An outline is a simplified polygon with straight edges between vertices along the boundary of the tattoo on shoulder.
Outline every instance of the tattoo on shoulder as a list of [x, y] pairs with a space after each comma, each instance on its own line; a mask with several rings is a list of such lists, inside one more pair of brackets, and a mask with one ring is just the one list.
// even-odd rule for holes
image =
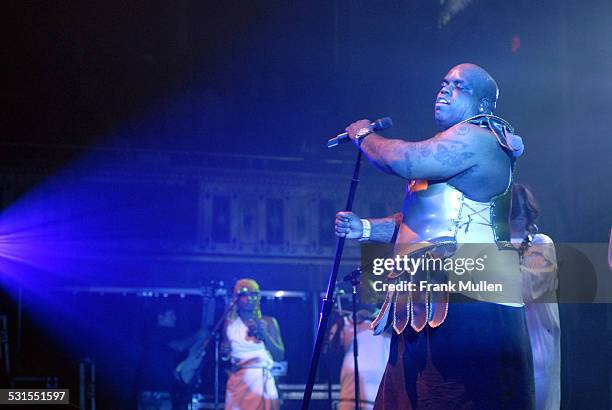
[[459, 135], [467, 135], [470, 131], [470, 127], [466, 124], [461, 124], [457, 126], [455, 132]]

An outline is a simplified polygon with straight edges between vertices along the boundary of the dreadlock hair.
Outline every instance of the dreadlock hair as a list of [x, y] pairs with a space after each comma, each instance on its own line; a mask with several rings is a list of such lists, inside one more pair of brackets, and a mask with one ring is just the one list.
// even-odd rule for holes
[[[248, 278], [244, 278], [237, 281], [234, 287], [232, 299], [233, 306], [230, 311], [228, 315], [228, 321], [234, 321], [238, 316], [238, 306], [237, 302], [240, 295], [245, 290], [259, 294], [260, 290], [259, 284], [253, 279]], [[253, 314], [254, 319], [261, 319], [262, 315], [261, 312], [260, 301], [258, 297]]]
[[511, 220], [524, 214], [527, 220], [525, 230], [531, 234], [536, 234], [538, 230], [536, 223], [539, 213], [539, 207], [532, 192], [526, 185], [514, 182], [512, 186], [512, 197]]

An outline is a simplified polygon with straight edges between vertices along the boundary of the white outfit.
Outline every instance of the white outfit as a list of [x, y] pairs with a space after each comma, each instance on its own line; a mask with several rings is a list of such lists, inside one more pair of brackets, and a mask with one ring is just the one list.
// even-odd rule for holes
[[[389, 355], [390, 345], [390, 338], [387, 334], [375, 336], [370, 328], [371, 321], [365, 321], [358, 324], [358, 332], [357, 336], [358, 346], [358, 361], [360, 381], [360, 400], [361, 409], [372, 410], [373, 406]], [[339, 410], [354, 410], [355, 387], [354, 382], [353, 331], [353, 323], [346, 318], [342, 332], [342, 340], [345, 350], [345, 354], [342, 366], [340, 378], [341, 385]]]
[[533, 359], [537, 410], [559, 410], [561, 397], [560, 389], [560, 325], [558, 303], [528, 303], [556, 291], [558, 282], [556, 256], [553, 241], [547, 236], [539, 233], [533, 237], [532, 245], [525, 254], [521, 266], [521, 271], [523, 275], [523, 296], [526, 303], [525, 308]]
[[248, 335], [248, 329], [239, 316], [227, 326], [226, 335], [231, 347], [231, 358], [232, 364], [237, 370], [232, 372], [228, 380], [226, 389], [225, 410], [266, 410], [272, 408], [278, 408], [278, 404], [274, 405], [273, 401], [278, 401], [278, 394], [273, 376], [270, 371], [273, 364], [273, 360], [270, 353], [266, 348], [264, 343]]

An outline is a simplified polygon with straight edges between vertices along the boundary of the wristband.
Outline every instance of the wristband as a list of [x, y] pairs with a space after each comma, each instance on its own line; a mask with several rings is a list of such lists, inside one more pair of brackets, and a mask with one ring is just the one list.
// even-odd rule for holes
[[362, 224], [363, 226], [363, 230], [362, 235], [359, 241], [366, 241], [370, 239], [371, 233], [371, 224], [369, 220], [365, 219], [361, 219]]

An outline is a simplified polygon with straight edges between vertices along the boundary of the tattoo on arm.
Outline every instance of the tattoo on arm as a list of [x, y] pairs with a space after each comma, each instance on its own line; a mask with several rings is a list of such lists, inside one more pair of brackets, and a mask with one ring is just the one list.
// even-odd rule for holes
[[404, 159], [401, 156], [402, 148], [406, 142], [399, 140], [386, 139], [376, 134], [371, 134], [361, 143], [361, 148], [371, 162], [377, 167], [383, 171], [389, 173], [397, 173], [393, 168], [393, 164]]
[[449, 178], [465, 170], [471, 166], [476, 154], [469, 143], [471, 137], [465, 137], [472, 132], [471, 127], [465, 124], [461, 124], [430, 139], [419, 142], [408, 142], [400, 140], [386, 139], [376, 134], [372, 134], [362, 143], [362, 149], [372, 163], [384, 171], [411, 179], [438, 179]]
[[402, 222], [402, 213], [396, 213], [396, 214], [383, 218], [369, 219], [372, 227], [370, 238], [370, 242], [392, 243], [395, 242], [399, 228]]
[[455, 142], [456, 144], [450, 145], [452, 144], [437, 143], [436, 151], [433, 157], [434, 159], [444, 166], [459, 166], [466, 160], [476, 155], [472, 152], [460, 151], [457, 144], [459, 144], [466, 145], [459, 142]]

